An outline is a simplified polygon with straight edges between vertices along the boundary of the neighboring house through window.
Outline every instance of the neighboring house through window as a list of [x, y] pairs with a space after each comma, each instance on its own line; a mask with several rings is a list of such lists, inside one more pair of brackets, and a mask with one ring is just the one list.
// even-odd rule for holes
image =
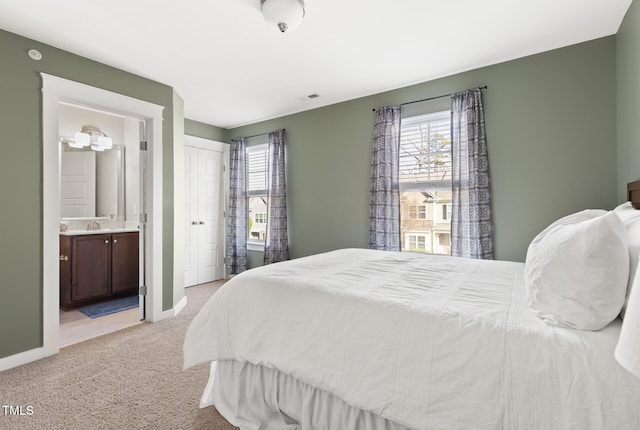
[[451, 177], [451, 133], [450, 128], [451, 114], [448, 110], [434, 113], [403, 118], [401, 124], [399, 165], [400, 193], [401, 249], [405, 251], [450, 254], [452, 184]]

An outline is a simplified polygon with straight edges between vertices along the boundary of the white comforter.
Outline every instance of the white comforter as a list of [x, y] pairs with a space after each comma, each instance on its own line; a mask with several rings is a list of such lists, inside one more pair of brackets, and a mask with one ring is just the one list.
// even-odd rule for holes
[[353, 406], [373, 412], [411, 429], [532, 429], [640, 429], [640, 379], [632, 377], [614, 361], [613, 352], [620, 328], [619, 319], [598, 333], [549, 327], [528, 310], [523, 294], [523, 263], [472, 260], [451, 257], [346, 249], [253, 269], [228, 281], [201, 310], [187, 331], [184, 348], [185, 368], [204, 361], [229, 359], [271, 367], [330, 393]]

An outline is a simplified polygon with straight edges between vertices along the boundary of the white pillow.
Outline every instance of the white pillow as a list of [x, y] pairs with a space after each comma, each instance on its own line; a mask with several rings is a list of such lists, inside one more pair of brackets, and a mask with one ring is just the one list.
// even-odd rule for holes
[[534, 238], [528, 249], [525, 268], [525, 287], [530, 309], [548, 324], [584, 330], [601, 330], [618, 316], [625, 299], [629, 270], [629, 261], [625, 228], [621, 220], [613, 211], [609, 212], [602, 210], [585, 210], [557, 220]]
[[624, 315], [633, 283], [636, 276], [638, 265], [638, 261], [640, 254], [640, 210], [634, 209], [631, 204], [631, 202], [625, 202], [614, 209], [614, 211], [621, 219], [627, 231], [627, 239], [630, 262], [630, 269], [625, 303], [621, 312], [621, 317], [625, 318]]

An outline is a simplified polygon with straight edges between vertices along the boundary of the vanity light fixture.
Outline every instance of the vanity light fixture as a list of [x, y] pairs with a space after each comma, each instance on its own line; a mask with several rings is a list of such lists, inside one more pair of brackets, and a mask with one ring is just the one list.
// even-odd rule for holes
[[261, 0], [261, 9], [265, 21], [271, 26], [276, 27], [283, 33], [288, 30], [292, 30], [299, 26], [305, 14], [305, 6], [303, 0]]
[[83, 126], [82, 133], [88, 135], [90, 139], [92, 149], [100, 151], [97, 149], [93, 149], [95, 147], [103, 148], [100, 150], [111, 149], [113, 144], [111, 138], [101, 131], [96, 127], [87, 126]]
[[113, 146], [112, 138], [108, 136], [96, 127], [88, 126], [83, 126], [82, 131], [80, 132], [76, 132], [73, 139], [69, 138], [61, 139], [73, 148], [84, 148], [90, 146], [93, 151], [103, 151], [107, 149], [111, 149]]

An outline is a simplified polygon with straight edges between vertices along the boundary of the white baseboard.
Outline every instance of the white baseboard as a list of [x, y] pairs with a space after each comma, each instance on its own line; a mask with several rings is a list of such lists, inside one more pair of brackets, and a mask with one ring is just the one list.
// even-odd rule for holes
[[178, 304], [174, 306], [174, 308], [164, 311], [162, 313], [157, 321], [172, 318], [178, 315], [184, 308], [187, 304], [187, 298], [185, 295], [178, 303]]
[[174, 308], [174, 315], [172, 316], [176, 316], [186, 307], [187, 303], [187, 298], [185, 295], [178, 303]]
[[43, 347], [33, 349], [0, 359], [0, 372], [6, 370], [26, 364], [46, 357], [45, 351]]

